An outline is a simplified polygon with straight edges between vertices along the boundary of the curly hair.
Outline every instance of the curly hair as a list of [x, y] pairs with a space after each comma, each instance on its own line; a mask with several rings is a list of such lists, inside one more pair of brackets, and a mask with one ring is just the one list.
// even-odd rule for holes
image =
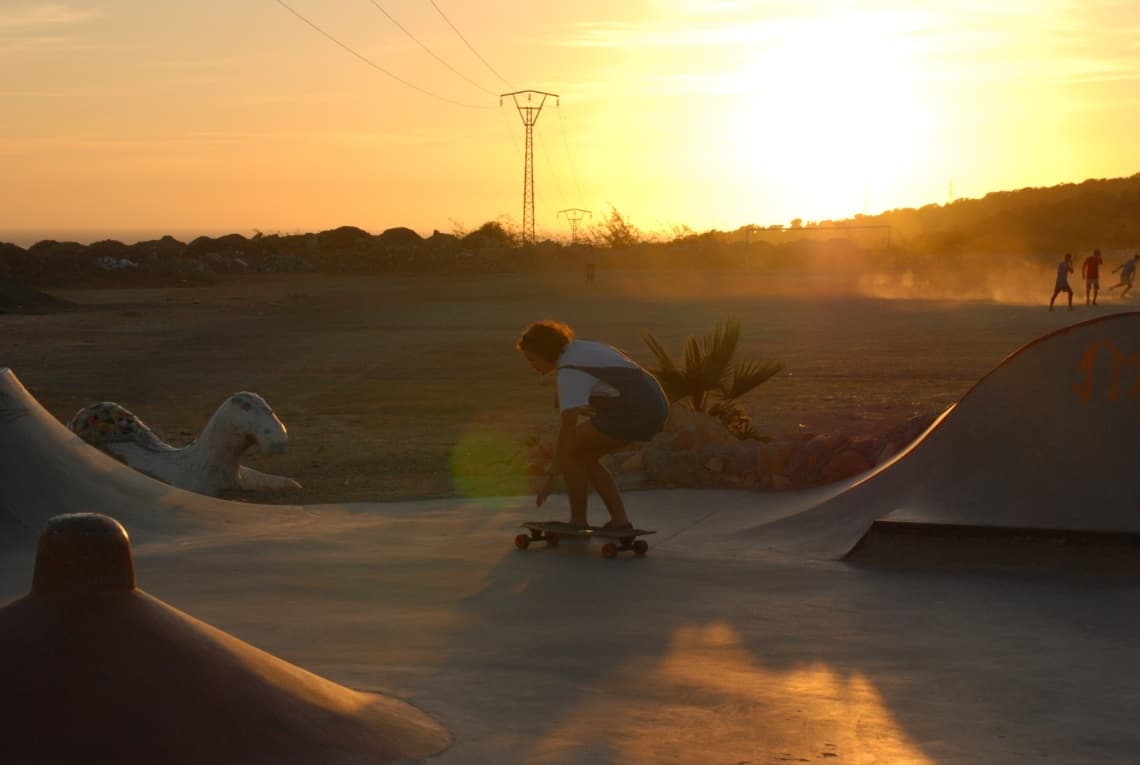
[[560, 357], [566, 345], [574, 339], [574, 332], [568, 325], [551, 320], [544, 320], [531, 324], [525, 329], [516, 342], [516, 348], [521, 351], [528, 351], [536, 354], [547, 361], [554, 362]]

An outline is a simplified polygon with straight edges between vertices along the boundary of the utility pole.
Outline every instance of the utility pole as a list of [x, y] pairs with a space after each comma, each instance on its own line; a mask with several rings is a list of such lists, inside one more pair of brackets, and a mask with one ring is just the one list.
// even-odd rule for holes
[[565, 215], [566, 218], [571, 228], [572, 236], [572, 245], [577, 245], [577, 233], [579, 224], [584, 216], [592, 216], [591, 211], [577, 208], [571, 208], [558, 211], [558, 215]]
[[500, 106], [504, 97], [512, 97], [519, 112], [525, 127], [525, 143], [522, 234], [524, 243], [533, 244], [535, 239], [534, 226], [533, 136], [533, 127], [537, 119], [547, 97], [559, 98], [558, 94], [530, 90], [500, 94]]

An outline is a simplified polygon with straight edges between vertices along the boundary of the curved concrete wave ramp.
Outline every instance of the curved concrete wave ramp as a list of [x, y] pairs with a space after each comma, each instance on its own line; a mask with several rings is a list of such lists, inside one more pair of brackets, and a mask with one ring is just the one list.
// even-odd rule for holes
[[806, 511], [763, 529], [769, 541], [824, 534], [824, 529], [847, 529], [835, 539], [831, 554], [841, 558], [850, 546], [853, 531], [865, 529], [853, 552], [860, 554], [898, 544], [914, 547], [918, 538], [981, 539], [1049, 539], [1079, 544], [1107, 543], [1140, 549], [1140, 482], [1136, 477], [1136, 447], [1140, 414], [1140, 311], [1100, 317], [1053, 332], [1018, 349], [981, 380], [902, 454], [839, 494]]

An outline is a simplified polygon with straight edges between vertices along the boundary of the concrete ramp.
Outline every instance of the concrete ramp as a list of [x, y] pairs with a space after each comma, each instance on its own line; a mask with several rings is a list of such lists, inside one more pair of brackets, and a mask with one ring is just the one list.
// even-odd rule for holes
[[257, 505], [217, 499], [181, 490], [145, 476], [80, 440], [38, 403], [9, 368], [0, 368], [0, 553], [34, 552], [37, 537], [49, 518], [62, 513], [93, 512], [112, 516], [128, 527], [134, 539], [174, 533], [208, 533], [212, 530], [233, 530], [244, 524], [290, 523], [305, 519], [308, 515], [299, 507]]
[[1140, 539], [1140, 482], [1137, 478], [1136, 449], [1140, 419], [1140, 312], [1127, 312], [1090, 320], [1053, 332], [1019, 349], [981, 380], [905, 452], [834, 497], [800, 513], [749, 532], [757, 543], [836, 557], [881, 541], [885, 533], [911, 540], [920, 532], [950, 536], [1042, 536], [1072, 539]]

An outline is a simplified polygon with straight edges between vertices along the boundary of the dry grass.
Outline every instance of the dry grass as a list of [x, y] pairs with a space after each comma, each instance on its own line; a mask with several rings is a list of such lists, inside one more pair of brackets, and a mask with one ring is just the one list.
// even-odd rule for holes
[[[895, 301], [841, 294], [834, 284], [792, 273], [718, 272], [620, 272], [604, 268], [592, 284], [577, 273], [435, 277], [284, 275], [248, 277], [213, 287], [117, 290], [58, 290], [53, 293], [88, 307], [84, 311], [36, 315], [0, 315], [0, 366], [9, 366], [51, 412], [63, 421], [84, 404], [111, 399], [131, 410], [176, 446], [192, 440], [221, 400], [240, 389], [264, 395], [289, 428], [292, 443], [285, 454], [270, 458], [249, 454], [247, 465], [297, 478], [306, 486], [300, 494], [249, 497], [260, 501], [317, 502], [444, 496], [473, 489], [469, 481], [455, 479], [456, 471], [469, 474], [508, 456], [514, 442], [552, 419], [553, 388], [540, 382], [512, 348], [523, 325], [546, 316], [569, 322], [581, 336], [607, 340], [648, 364], [652, 358], [639, 337], [646, 330], [677, 351], [687, 335], [707, 332], [718, 319], [734, 315], [743, 325], [741, 356], [782, 360], [787, 369], [745, 399], [761, 434], [834, 431], [865, 432], [946, 407], [1019, 345], [1091, 312], [1049, 314], [1044, 307], [978, 302]], [[525, 486], [493, 484], [481, 490], [525, 492]]]

